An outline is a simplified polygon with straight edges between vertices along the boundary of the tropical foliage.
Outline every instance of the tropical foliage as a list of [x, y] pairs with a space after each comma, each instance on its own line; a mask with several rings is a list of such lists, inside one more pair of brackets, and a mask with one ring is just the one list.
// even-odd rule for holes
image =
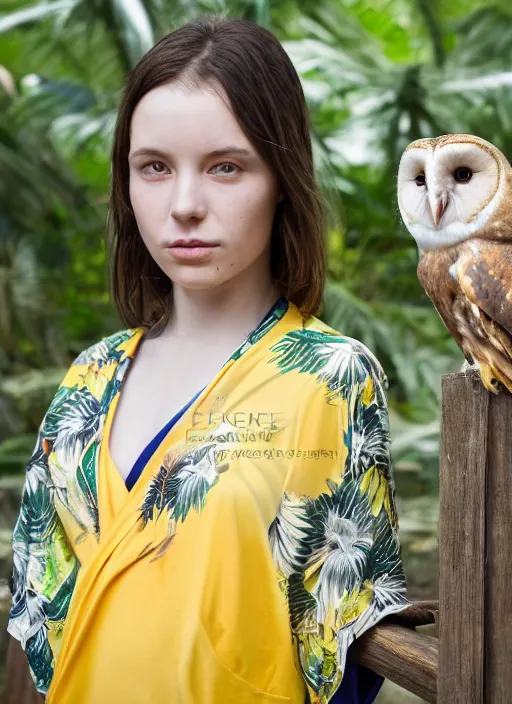
[[166, 0], [12, 0], [0, 2], [0, 303], [0, 469], [23, 469], [34, 444], [37, 426], [72, 359], [89, 344], [122, 327], [111, 306], [107, 292], [104, 234], [109, 184], [109, 148], [120, 89], [126, 72], [161, 35], [208, 11], [246, 17], [269, 27], [282, 41], [301, 76], [312, 117], [312, 133], [318, 177], [329, 209], [329, 281], [325, 296], [324, 321], [371, 347], [388, 374], [396, 467], [415, 467], [435, 478], [438, 445], [439, 383], [441, 373], [457, 369], [462, 358], [416, 281], [416, 247], [400, 223], [395, 198], [397, 160], [406, 144], [417, 137], [456, 131], [476, 133], [496, 143], [507, 154], [512, 149], [510, 67], [512, 52], [511, 10], [508, 2], [480, 0], [376, 0], [193, 0], [177, 4]]

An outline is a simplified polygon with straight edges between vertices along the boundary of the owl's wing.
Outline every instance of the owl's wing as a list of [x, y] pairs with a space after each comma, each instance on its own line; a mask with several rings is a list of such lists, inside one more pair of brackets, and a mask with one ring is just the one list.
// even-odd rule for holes
[[[486, 314], [492, 320], [486, 321], [485, 317], [481, 319], [482, 324], [487, 327], [486, 323], [493, 321], [512, 336], [512, 244], [479, 240], [468, 240], [461, 248], [460, 254], [450, 273], [457, 282], [468, 301]], [[473, 309], [473, 313], [477, 315], [478, 311]]]
[[481, 378], [486, 388], [496, 393], [495, 380], [501, 381], [512, 394], [512, 305], [511, 301], [512, 281], [512, 248], [510, 244], [478, 240], [471, 240], [460, 246], [460, 253], [456, 261], [449, 269], [450, 274], [460, 287], [460, 293], [454, 297], [452, 303], [454, 316], [462, 338], [461, 348], [479, 364]]

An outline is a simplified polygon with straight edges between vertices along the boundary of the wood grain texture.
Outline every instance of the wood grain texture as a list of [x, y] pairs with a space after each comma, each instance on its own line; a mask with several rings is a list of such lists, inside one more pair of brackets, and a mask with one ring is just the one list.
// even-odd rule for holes
[[418, 633], [412, 629], [383, 621], [358, 638], [353, 648], [351, 659], [371, 669], [375, 672], [429, 702], [437, 702], [437, 676], [438, 642], [436, 638]]
[[485, 498], [489, 397], [489, 392], [484, 389], [476, 373], [443, 376], [442, 383], [442, 421], [440, 459], [440, 505], [439, 538], [440, 577], [439, 588], [439, 649], [438, 700], [440, 704], [482, 704], [484, 700], [484, 637], [485, 553], [486, 503]]
[[19, 642], [10, 635], [9, 640], [6, 665], [6, 676], [4, 690], [1, 699], [2, 704], [42, 704], [45, 700], [44, 696], [37, 692], [29, 671], [28, 662], [25, 654]]
[[487, 462], [487, 477], [486, 566], [485, 651], [485, 704], [509, 704], [512, 700], [512, 396], [503, 389], [498, 396], [492, 396], [490, 400], [488, 451]]
[[436, 623], [438, 619], [439, 603], [437, 600], [423, 600], [411, 602], [411, 605], [402, 611], [386, 617], [386, 622], [396, 623], [396, 624], [411, 628]]

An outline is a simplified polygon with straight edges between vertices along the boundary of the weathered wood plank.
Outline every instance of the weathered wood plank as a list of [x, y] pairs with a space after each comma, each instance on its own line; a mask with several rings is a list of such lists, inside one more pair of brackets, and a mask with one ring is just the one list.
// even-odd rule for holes
[[436, 638], [418, 633], [412, 629], [382, 621], [358, 638], [351, 651], [351, 660], [361, 664], [429, 702], [437, 702], [437, 680], [438, 642]]
[[498, 395], [491, 397], [490, 402], [487, 468], [486, 575], [485, 647], [485, 676], [486, 704], [509, 704], [512, 700], [512, 396], [503, 388]]
[[442, 421], [440, 459], [440, 505], [439, 538], [440, 574], [439, 587], [439, 659], [438, 704], [482, 704], [484, 700], [484, 652], [485, 536], [485, 494], [489, 398], [491, 394], [485, 390], [475, 373], [442, 376]]
[[412, 602], [410, 606], [402, 611], [386, 617], [385, 621], [411, 628], [418, 626], [433, 624], [438, 620], [439, 604], [438, 600], [422, 600]]
[[4, 686], [4, 690], [1, 700], [2, 704], [42, 704], [45, 700], [44, 696], [38, 693], [32, 680], [30, 673], [26, 656], [19, 642], [14, 638], [9, 635], [9, 641], [7, 653], [6, 670], [6, 677]]

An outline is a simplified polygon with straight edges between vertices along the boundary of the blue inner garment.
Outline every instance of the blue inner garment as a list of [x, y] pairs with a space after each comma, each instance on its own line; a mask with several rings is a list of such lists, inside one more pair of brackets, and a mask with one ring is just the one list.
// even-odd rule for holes
[[[349, 662], [349, 656], [347, 656], [345, 671], [340, 686], [331, 700], [331, 704], [372, 704], [380, 690], [384, 681], [384, 678], [364, 666], [357, 663]], [[349, 655], [353, 644], [348, 649]]]
[[134, 487], [144, 468], [165, 437], [171, 429], [203, 391], [204, 387], [184, 406], [179, 410], [146, 446], [139, 456], [125, 480], [125, 484], [129, 492]]

